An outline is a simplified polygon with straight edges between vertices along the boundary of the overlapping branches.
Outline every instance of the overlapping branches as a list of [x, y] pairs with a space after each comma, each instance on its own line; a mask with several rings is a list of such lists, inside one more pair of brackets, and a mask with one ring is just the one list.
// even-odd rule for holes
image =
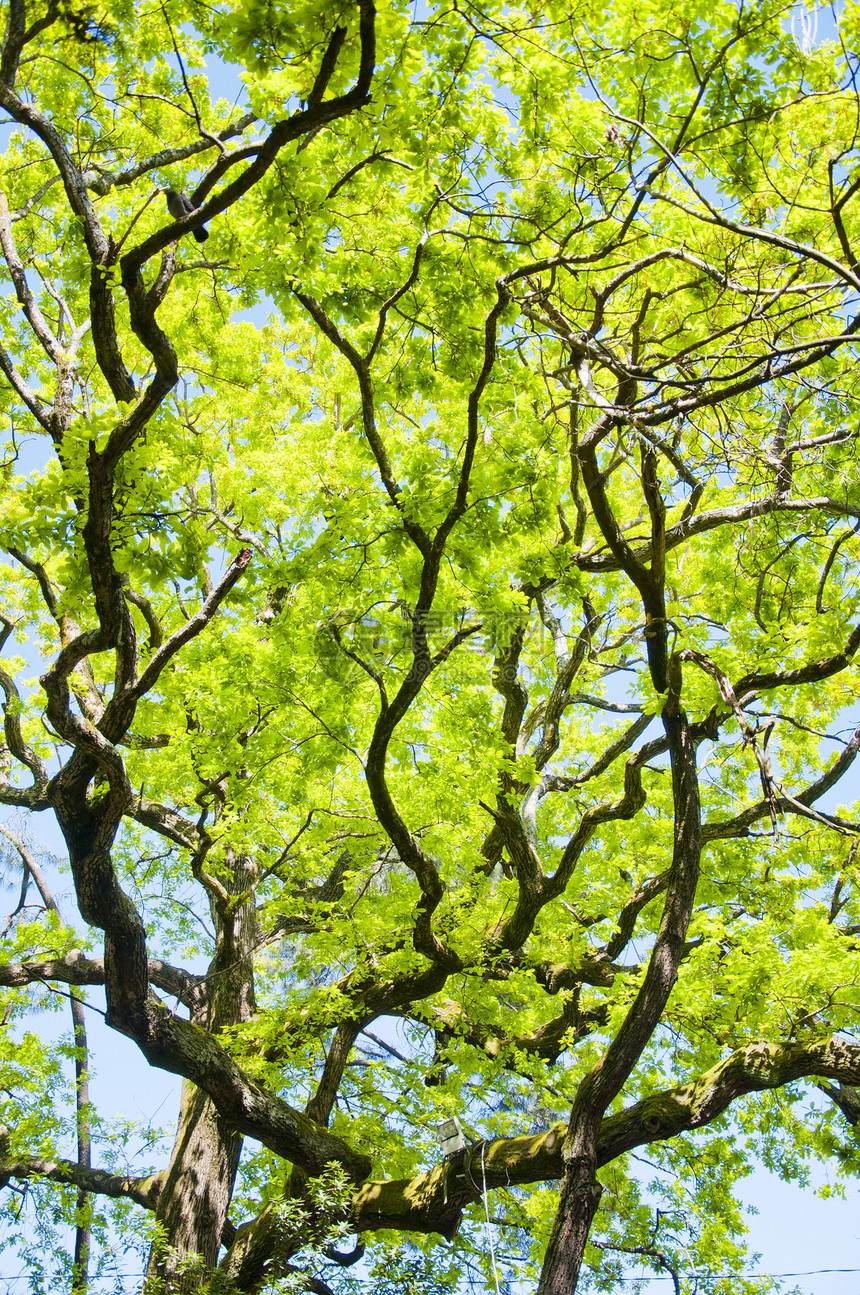
[[[833, 538], [834, 517], [860, 518], [851, 467], [856, 271], [851, 239], [853, 188], [834, 189], [803, 236], [736, 216], [702, 197], [694, 160], [711, 136], [701, 108], [754, 20], [741, 17], [697, 69], [693, 96], [673, 109], [672, 139], [659, 140], [648, 118], [605, 109], [605, 148], [578, 146], [544, 198], [499, 151], [501, 200], [466, 193], [472, 145], [434, 153], [445, 183], [409, 163], [389, 190], [349, 153], [348, 131], [325, 155], [344, 167], [315, 194], [294, 193], [295, 222], [272, 230], [273, 289], [295, 314], [282, 394], [267, 389], [267, 371], [221, 382], [224, 361], [213, 341], [207, 374], [217, 396], [186, 400], [177, 442], [217, 406], [218, 433], [156, 509], [147, 498], [148, 444], [177, 384], [190, 326], [176, 314], [178, 241], [269, 185], [282, 196], [292, 183], [286, 149], [367, 106], [377, 70], [373, 5], [357, 4], [353, 86], [334, 95], [349, 31], [340, 24], [320, 38], [306, 101], [257, 140], [244, 137], [253, 117], [210, 132], [180, 61], [199, 139], [103, 169], [91, 166], [22, 82], [22, 55], [45, 29], [12, 0], [0, 68], [0, 106], [45, 149], [54, 174], [15, 211], [0, 209], [0, 245], [40, 371], [0, 350], [0, 368], [26, 415], [51, 434], [69, 490], [72, 543], [81, 568], [68, 577], [50, 543], [6, 546], [23, 571], [22, 626], [37, 599], [59, 649], [42, 679], [53, 764], [13, 675], [4, 671], [3, 803], [55, 811], [67, 843], [81, 917], [106, 935], [103, 959], [41, 946], [0, 969], [0, 984], [104, 985], [109, 1024], [134, 1039], [147, 1061], [186, 1079], [178, 1140], [163, 1175], [136, 1181], [0, 1147], [5, 1179], [41, 1176], [152, 1208], [190, 1254], [203, 1237], [210, 1271], [221, 1243], [247, 1291], [295, 1254], [317, 1223], [286, 1236], [270, 1205], [238, 1231], [226, 1217], [244, 1135], [295, 1167], [286, 1193], [309, 1204], [308, 1181], [334, 1160], [357, 1185], [378, 1157], [410, 1153], [404, 1110], [428, 1122], [415, 1074], [437, 1089], [468, 1049], [488, 1088], [464, 1099], [485, 1114], [508, 1083], [537, 1084], [554, 1068], [553, 1100], [571, 1111], [548, 1135], [486, 1140], [426, 1174], [356, 1187], [345, 1219], [359, 1230], [455, 1231], [482, 1169], [488, 1189], [562, 1179], [561, 1203], [542, 1279], [542, 1295], [571, 1290], [600, 1197], [597, 1169], [634, 1147], [703, 1128], [741, 1096], [809, 1077], [860, 1082], [857, 1048], [839, 1041], [752, 1044], [700, 1076], [608, 1115], [611, 1103], [634, 1087], [661, 1021], [681, 1022], [673, 994], [685, 965], [695, 977], [701, 850], [787, 817], [827, 840], [860, 826], [816, 806], [847, 774], [860, 748], [860, 727], [823, 772], [808, 713], [812, 686], [835, 684], [824, 727], [854, 695], [848, 682], [860, 635], [822, 601], [853, 561], [852, 532]], [[154, 958], [115, 843], [125, 818], [165, 841], [209, 903], [209, 968], [199, 976]], [[123, 408], [80, 449], [92, 384], [81, 369], [88, 322], [75, 319], [27, 246], [27, 222], [59, 181], [88, 270], [95, 375]], [[192, 192], [188, 214], [128, 246], [140, 212], [116, 243], [94, 199], [212, 149], [218, 154]], [[752, 710], [773, 689], [793, 699], [799, 791], [773, 769], [771, 731]], [[303, 959], [267, 1022], [260, 1022], [254, 982], [280, 939]], [[365, 1057], [361, 1034], [384, 1015], [411, 1023], [413, 1043]], [[326, 620], [349, 682], [301, 652], [310, 617]], [[755, 605], [718, 586], [730, 539], [749, 562]], [[397, 649], [355, 631], [381, 609], [407, 628]], [[192, 1149], [217, 1170], [194, 1232]], [[699, 786], [702, 750], [718, 749], [727, 771]], [[167, 535], [175, 602], [152, 554]], [[331, 209], [318, 267], [313, 221]], [[589, 1063], [568, 1071], [563, 1058], [587, 1041]], [[359, 786], [338, 762], [346, 749], [365, 775]], [[414, 1038], [431, 1031], [436, 1045], [428, 1067]], [[212, 507], [197, 502], [205, 453]], [[132, 734], [139, 717], [160, 716], [157, 733]], [[262, 437], [284, 482], [267, 482]], [[774, 612], [768, 580], [792, 587]], [[833, 905], [851, 904], [848, 864]], [[375, 1119], [374, 1146], [364, 1143], [364, 1111]], [[223, 543], [249, 535], [231, 562]], [[494, 599], [508, 618], [493, 637]], [[760, 121], [744, 110], [724, 130]], [[596, 715], [625, 717], [598, 732]]]

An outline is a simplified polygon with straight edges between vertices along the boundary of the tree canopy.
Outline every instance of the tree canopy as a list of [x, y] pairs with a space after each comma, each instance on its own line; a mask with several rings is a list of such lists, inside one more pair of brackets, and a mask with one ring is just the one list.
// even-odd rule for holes
[[[860, 307], [857, 49], [860, 6], [848, 2], [832, 37], [813, 45], [807, 13], [774, 1], [385, 3], [9, 0], [0, 63], [3, 291], [0, 300], [2, 782], [4, 869], [18, 902], [3, 930], [0, 1171], [6, 1220], [39, 1289], [106, 1290], [116, 1239], [149, 1247], [145, 1290], [379, 1292], [611, 1290], [626, 1271], [697, 1275], [702, 1290], [745, 1291], [743, 1228], [734, 1186], [758, 1157], [790, 1178], [816, 1157], [856, 1173], [860, 1074], [860, 813], [851, 787], [860, 739], [860, 489], [857, 346]], [[88, 1100], [87, 1012], [104, 1002], [107, 1024], [184, 1083], [172, 1149], [156, 1144], [128, 1163], [126, 1139]], [[37, 843], [44, 814], [54, 815], [67, 847], [71, 897], [59, 907]], [[72, 1000], [72, 1028], [40, 1038], [32, 1013]], [[444, 1156], [435, 1127], [456, 1116], [465, 1143]], [[218, 93], [229, 74], [242, 91], [233, 104]]]

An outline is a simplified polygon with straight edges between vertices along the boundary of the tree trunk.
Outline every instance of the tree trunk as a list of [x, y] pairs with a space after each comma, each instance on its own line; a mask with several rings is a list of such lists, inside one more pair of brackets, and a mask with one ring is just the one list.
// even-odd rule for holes
[[[242, 1137], [223, 1122], [208, 1096], [186, 1080], [183, 1084], [179, 1121], [170, 1163], [160, 1195], [156, 1218], [162, 1228], [161, 1243], [153, 1246], [148, 1263], [146, 1290], [161, 1289], [183, 1293], [197, 1291], [216, 1264], [242, 1146]], [[182, 1270], [196, 1254], [202, 1262], [183, 1276]]]
[[[230, 1204], [243, 1141], [242, 1136], [221, 1118], [206, 1093], [184, 1080], [178, 1124], [171, 1159], [159, 1197], [156, 1218], [162, 1230], [150, 1253], [144, 1290], [185, 1294], [201, 1289], [215, 1268]], [[207, 971], [205, 1004], [199, 1011], [199, 1023], [212, 1033], [247, 1019], [254, 1011], [253, 969], [252, 956], [256, 930], [253, 884], [256, 872], [250, 859], [227, 852], [232, 874], [228, 887], [231, 894], [245, 894], [242, 902], [226, 914], [211, 906], [216, 928], [216, 951]]]
[[602, 1188], [594, 1176], [594, 1159], [583, 1155], [566, 1167], [561, 1189], [559, 1206], [541, 1274], [538, 1295], [571, 1295], [576, 1289], [581, 1263], [590, 1229], [602, 1194]]

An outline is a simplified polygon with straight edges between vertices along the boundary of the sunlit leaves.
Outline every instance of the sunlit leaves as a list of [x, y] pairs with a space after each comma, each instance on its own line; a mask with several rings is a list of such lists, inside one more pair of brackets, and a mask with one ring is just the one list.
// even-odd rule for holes
[[[849, 840], [818, 817], [785, 811], [843, 751], [856, 718], [856, 666], [794, 688], [748, 690], [741, 719], [718, 679], [800, 667], [843, 650], [858, 616], [855, 324], [854, 69], [837, 45], [800, 50], [775, 2], [748, 8], [688, 0], [666, 5], [380, 6], [373, 93], [356, 111], [285, 146], [262, 179], [210, 222], [210, 242], [179, 241], [176, 272], [156, 319], [178, 355], [180, 378], [123, 456], [111, 484], [108, 560], [137, 635], [140, 664], [192, 619], [241, 548], [250, 564], [215, 618], [167, 664], [118, 743], [131, 792], [113, 863], [145, 923], [150, 954], [203, 966], [223, 939], [230, 907], [247, 903], [257, 1009], [218, 1035], [257, 1084], [301, 1107], [315, 1095], [335, 1032], [355, 1027], [330, 1126], [372, 1156], [377, 1176], [417, 1174], [439, 1160], [434, 1123], [458, 1113], [474, 1141], [544, 1129], [566, 1117], [577, 1083], [628, 1014], [659, 929], [673, 847], [673, 781], [663, 748], [639, 751], [643, 801], [630, 818], [615, 813], [633, 749], [657, 740], [665, 701], [645, 664], [654, 623], [625, 567], [665, 573], [669, 651], [686, 649], [681, 696], [697, 742], [706, 851], [697, 903], [670, 1006], [616, 1107], [702, 1073], [735, 1046], [853, 1029], [858, 1003], [856, 862]], [[38, 47], [25, 86], [67, 140], [108, 238], [128, 249], [166, 223], [162, 184], [193, 192], [216, 155], [229, 178], [269, 125], [304, 110], [337, 26], [347, 29], [328, 97], [346, 92], [358, 71], [358, 11], [354, 5], [253, 3], [203, 9], [173, 0], [143, 20], [92, 10], [97, 42], [64, 20]], [[62, 437], [54, 438], [3, 385], [2, 573], [9, 674], [34, 673], [16, 653], [29, 635], [48, 656], [100, 624], [88, 527], [92, 465], [132, 406], [113, 400], [84, 328]], [[664, 1275], [689, 1252], [704, 1275], [739, 1263], [742, 1223], [729, 1189], [748, 1164], [722, 1131], [651, 1152], [658, 1170], [618, 1161], [604, 1172], [604, 1204], [588, 1259], [597, 1290], [616, 1283], [634, 1253]], [[39, 141], [15, 131], [4, 156], [13, 231], [35, 300], [65, 349], [87, 316], [90, 266], [78, 223]], [[3, 344], [44, 409], [51, 409], [58, 370], [10, 290], [0, 301]], [[529, 1277], [557, 1197], [539, 1186], [494, 1205]], [[21, 1108], [22, 1143], [33, 1137], [33, 1083], [60, 1097], [63, 1054], [22, 1035], [2, 1056], [12, 1081], [33, 1072]], [[100, 639], [72, 677], [74, 716], [93, 725], [118, 686], [116, 643]], [[572, 875], [512, 948], [500, 937], [527, 888], [552, 877], [583, 824]], [[371, 798], [368, 755], [392, 706], [400, 708], [386, 744], [385, 787], [412, 843], [402, 856]], [[71, 741], [44, 720], [37, 686], [5, 706], [56, 769]], [[379, 1250], [373, 1280], [432, 1290], [444, 1265], [408, 1251]], [[118, 345], [142, 390], [152, 378], [152, 357], [114, 276]], [[265, 1151], [249, 1156], [240, 1209], [280, 1200], [287, 1171]], [[44, 957], [59, 934], [50, 921], [16, 922], [4, 958]], [[439, 878], [430, 916], [456, 971], [431, 962], [417, 932], [427, 901], [416, 858]], [[452, 1252], [464, 1280], [490, 1283], [476, 1215]], [[257, 120], [219, 146], [213, 137], [238, 118], [217, 82], [232, 72]], [[587, 444], [622, 544], [585, 489]], [[823, 1120], [816, 1143], [854, 1173], [857, 1157]], [[643, 484], [649, 455], [666, 515], [667, 552]], [[789, 1104], [757, 1118], [768, 1149], [767, 1119], [800, 1145]], [[249, 861], [241, 896], [229, 893], [236, 857]], [[148, 291], [162, 270], [143, 265]]]

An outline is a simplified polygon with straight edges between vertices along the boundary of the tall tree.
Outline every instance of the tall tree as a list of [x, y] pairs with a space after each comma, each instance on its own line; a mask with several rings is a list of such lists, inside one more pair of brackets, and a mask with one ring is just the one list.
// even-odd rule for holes
[[[104, 1270], [111, 1200], [151, 1221], [147, 1291], [260, 1291], [287, 1275], [310, 1290], [422, 1290], [530, 1281], [544, 1295], [610, 1285], [629, 1261], [704, 1280], [742, 1262], [742, 1227], [731, 1189], [757, 1153], [790, 1174], [805, 1155], [833, 1156], [852, 1173], [860, 1080], [857, 809], [838, 804], [860, 745], [857, 413], [858, 5], [848, 4], [833, 41], [796, 43], [782, 3], [428, 5], [352, 3], [111, 5], [10, 0], [0, 61], [0, 100], [9, 131], [0, 204], [3, 478], [2, 646], [29, 645], [0, 668], [5, 720], [0, 800], [34, 825], [6, 829], [16, 866], [33, 876], [39, 815], [54, 814], [67, 847], [79, 932], [21, 900], [0, 955], [8, 1025], [60, 992], [73, 994], [77, 1083], [64, 1081], [63, 1050], [17, 1028], [5, 1041], [0, 1169], [17, 1227], [26, 1192], [79, 1230], [68, 1279], [82, 1293]], [[129, 1176], [87, 1096], [80, 987], [103, 986], [107, 1024], [184, 1084], [173, 1144], [155, 1171]], [[241, 68], [247, 110], [216, 98], [214, 68]], [[456, 1114], [467, 1143], [443, 1160], [433, 1125]], [[626, 1157], [648, 1143], [653, 1176]]]

